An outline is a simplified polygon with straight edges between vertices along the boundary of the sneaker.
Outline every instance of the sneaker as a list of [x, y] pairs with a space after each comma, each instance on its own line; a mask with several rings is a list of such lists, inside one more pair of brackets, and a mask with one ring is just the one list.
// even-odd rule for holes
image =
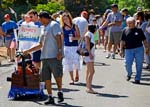
[[127, 76], [127, 79], [125, 80], [129, 81], [131, 78], [131, 76]]
[[136, 80], [132, 83], [136, 84], [140, 84], [140, 80]]
[[58, 92], [58, 103], [65, 101], [64, 100], [63, 93], [62, 92]]
[[110, 52], [106, 57], [107, 58], [109, 58], [111, 56]]
[[112, 59], [115, 59], [115, 54], [112, 54]]
[[49, 96], [49, 100], [44, 103], [46, 105], [51, 104], [55, 104], [54, 98], [51, 96]]

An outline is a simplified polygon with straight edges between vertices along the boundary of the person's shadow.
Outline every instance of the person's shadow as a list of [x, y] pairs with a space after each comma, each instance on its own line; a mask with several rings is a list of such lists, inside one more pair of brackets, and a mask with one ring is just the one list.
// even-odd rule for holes
[[[80, 83], [76, 83], [75, 86], [81, 86], [85, 87], [86, 85], [86, 83], [78, 82]], [[93, 88], [98, 88], [96, 89], [100, 88], [104, 88], [104, 86], [96, 85], [92, 85]]]
[[101, 97], [114, 98], [127, 98], [129, 96], [121, 95], [112, 94], [102, 93], [98, 93], [97, 96]]
[[94, 66], [110, 66], [110, 65], [105, 63], [99, 62], [94, 62]]

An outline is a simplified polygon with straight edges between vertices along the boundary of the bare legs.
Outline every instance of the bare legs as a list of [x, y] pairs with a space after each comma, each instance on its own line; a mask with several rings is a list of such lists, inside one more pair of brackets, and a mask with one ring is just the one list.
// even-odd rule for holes
[[94, 72], [95, 72], [94, 67], [94, 63], [92, 62], [87, 62], [89, 63], [85, 63], [87, 64], [86, 75], [86, 89], [87, 87], [86, 91], [89, 93], [94, 93], [92, 94], [96, 93], [92, 88], [92, 83]]
[[[45, 83], [48, 94], [52, 94], [52, 85], [51, 80], [46, 80]], [[55, 78], [58, 89], [58, 91], [61, 91], [62, 89], [62, 77], [57, 77], [59, 78]]]
[[71, 85], [75, 83], [73, 82], [78, 82], [79, 80], [79, 74], [77, 69], [75, 72], [75, 79], [74, 76], [74, 72], [72, 71], [69, 72], [71, 80], [70, 86]]

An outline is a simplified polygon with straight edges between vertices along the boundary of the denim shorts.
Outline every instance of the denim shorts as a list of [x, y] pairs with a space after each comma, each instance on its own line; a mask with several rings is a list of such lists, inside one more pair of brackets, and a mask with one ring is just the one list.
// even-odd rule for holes
[[53, 74], [54, 78], [62, 77], [63, 75], [63, 71], [62, 60], [57, 60], [56, 58], [52, 58], [50, 59], [43, 59], [42, 62], [42, 66], [41, 79], [42, 81], [51, 80], [52, 76], [51, 74]]
[[41, 61], [40, 58], [41, 54], [41, 50], [40, 50], [33, 52], [33, 59], [31, 59], [35, 62], [40, 62]]

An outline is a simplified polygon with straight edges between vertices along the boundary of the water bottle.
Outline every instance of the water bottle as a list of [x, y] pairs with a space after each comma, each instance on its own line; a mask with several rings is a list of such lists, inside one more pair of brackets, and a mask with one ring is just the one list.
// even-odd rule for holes
[[73, 34], [69, 34], [69, 42], [73, 42], [72, 41]]

